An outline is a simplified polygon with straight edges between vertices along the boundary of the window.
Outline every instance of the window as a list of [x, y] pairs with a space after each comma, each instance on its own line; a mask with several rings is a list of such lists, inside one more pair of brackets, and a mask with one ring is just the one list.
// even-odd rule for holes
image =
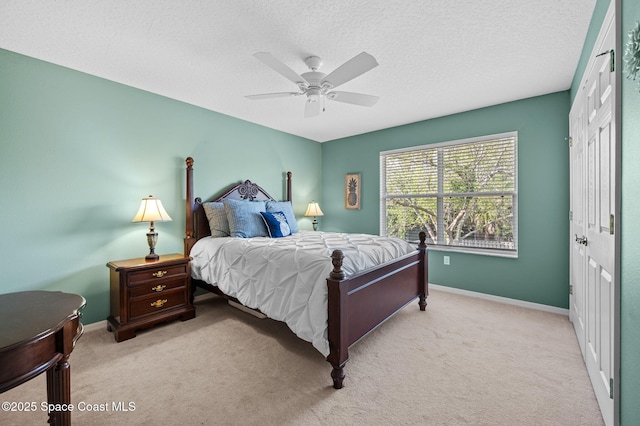
[[426, 231], [427, 243], [442, 249], [517, 257], [517, 132], [503, 134], [441, 143], [399, 150], [388, 151], [380, 153], [381, 201], [380, 234], [400, 237], [410, 241], [417, 241], [419, 231]]

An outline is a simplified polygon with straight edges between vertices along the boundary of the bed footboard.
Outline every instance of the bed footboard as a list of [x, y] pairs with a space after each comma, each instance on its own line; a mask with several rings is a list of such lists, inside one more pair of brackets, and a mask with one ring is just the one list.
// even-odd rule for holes
[[328, 337], [330, 348], [330, 353], [326, 360], [334, 367], [331, 374], [335, 389], [343, 388], [344, 367], [348, 359], [348, 348], [392, 316], [416, 298], [421, 311], [425, 311], [428, 292], [428, 278], [426, 234], [421, 231], [419, 245], [416, 253], [408, 255], [368, 271], [347, 278], [342, 270], [343, 252], [336, 249], [332, 254], [333, 269], [327, 281], [328, 287]]

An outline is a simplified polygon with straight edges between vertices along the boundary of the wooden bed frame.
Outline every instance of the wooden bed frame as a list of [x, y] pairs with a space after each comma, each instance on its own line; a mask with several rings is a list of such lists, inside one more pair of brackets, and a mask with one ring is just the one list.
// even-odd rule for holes
[[[428, 292], [428, 274], [426, 236], [424, 232], [420, 232], [420, 241], [416, 252], [351, 276], [347, 277], [342, 269], [343, 254], [341, 250], [334, 250], [331, 256], [333, 270], [327, 279], [328, 291], [328, 338], [330, 350], [327, 360], [333, 367], [331, 374], [334, 389], [342, 389], [345, 376], [344, 367], [348, 359], [348, 348], [417, 298], [421, 312], [426, 309]], [[193, 189], [193, 158], [189, 157], [186, 160], [186, 234], [184, 242], [185, 255], [189, 255], [191, 249], [197, 240], [211, 234], [201, 198], [194, 198]], [[266, 191], [248, 180], [232, 187], [212, 201], [220, 201], [225, 199], [274, 200]], [[231, 299], [216, 287], [199, 280], [192, 280], [193, 285]], [[286, 189], [286, 200], [291, 202], [291, 172], [287, 172]]]

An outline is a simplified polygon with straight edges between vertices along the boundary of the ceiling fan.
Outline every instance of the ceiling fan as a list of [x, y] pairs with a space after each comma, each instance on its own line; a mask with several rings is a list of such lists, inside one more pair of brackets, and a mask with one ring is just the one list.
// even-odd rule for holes
[[362, 52], [346, 62], [328, 75], [316, 70], [323, 64], [321, 58], [314, 56], [307, 57], [304, 61], [310, 71], [300, 75], [268, 52], [260, 52], [253, 54], [256, 58], [298, 86], [299, 92], [283, 92], [249, 95], [245, 97], [252, 100], [305, 95], [307, 97], [304, 117], [318, 116], [323, 108], [324, 99], [362, 106], [372, 107], [380, 98], [376, 96], [351, 92], [333, 90], [337, 87], [361, 75], [379, 65], [374, 57], [366, 52]]

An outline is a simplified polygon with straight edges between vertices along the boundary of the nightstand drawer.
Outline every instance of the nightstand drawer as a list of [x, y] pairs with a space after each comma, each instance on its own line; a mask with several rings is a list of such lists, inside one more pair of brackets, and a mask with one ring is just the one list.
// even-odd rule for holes
[[183, 278], [187, 273], [187, 264], [182, 264], [180, 265], [165, 266], [159, 265], [156, 267], [136, 272], [132, 272], [128, 274], [128, 284], [132, 286], [144, 281], [151, 280], [170, 279], [174, 277], [179, 277]]
[[181, 290], [155, 296], [137, 300], [130, 303], [130, 320], [143, 315], [154, 313], [171, 308], [176, 306], [183, 305], [187, 303], [185, 292]]
[[173, 279], [152, 280], [136, 285], [129, 286], [128, 293], [130, 298], [134, 298], [144, 296], [156, 294], [160, 297], [164, 293], [176, 288], [183, 288], [186, 286], [184, 277], [178, 277]]

